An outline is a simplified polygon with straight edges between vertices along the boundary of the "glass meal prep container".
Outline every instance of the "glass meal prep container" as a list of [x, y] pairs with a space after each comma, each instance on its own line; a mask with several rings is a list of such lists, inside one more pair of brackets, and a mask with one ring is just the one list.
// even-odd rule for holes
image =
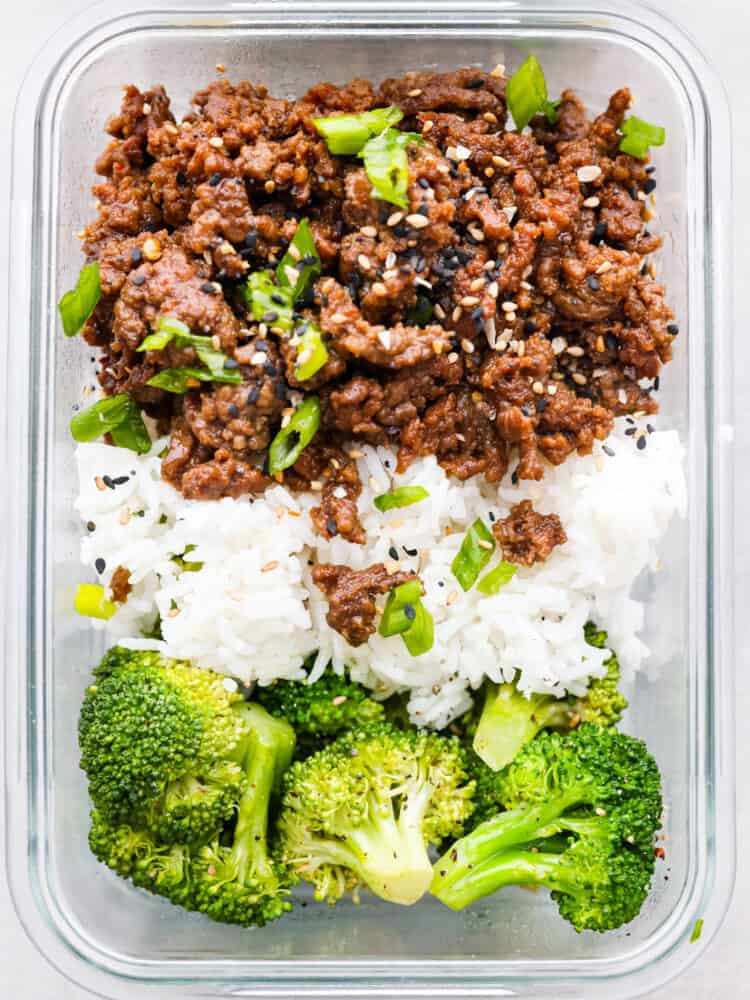
[[[392, 997], [633, 996], [646, 992], [687, 967], [717, 930], [729, 900], [734, 874], [731, 501], [730, 306], [728, 254], [730, 187], [728, 114], [721, 85], [692, 43], [665, 18], [621, 0], [538, 2], [249, 2], [242, 0], [106, 3], [80, 15], [47, 44], [22, 84], [15, 120], [9, 332], [6, 339], [5, 488], [7, 500], [4, 651], [9, 873], [18, 914], [41, 951], [67, 977], [102, 996]], [[94, 159], [105, 143], [103, 123], [119, 106], [121, 84], [164, 82], [178, 117], [187, 110], [190, 95], [225, 65], [227, 78], [264, 82], [276, 96], [295, 96], [320, 79], [383, 78], [414, 69], [505, 63], [511, 72], [532, 51], [541, 59], [552, 94], [572, 85], [590, 109], [602, 109], [614, 88], [628, 84], [637, 98], [636, 113], [666, 126], [667, 144], [656, 151], [659, 220], [652, 225], [666, 236], [657, 264], [682, 331], [660, 389], [661, 424], [679, 429], [686, 451], [688, 517], [674, 521], [662, 546], [662, 570], [638, 581], [646, 607], [643, 635], [654, 654], [633, 688], [625, 726], [647, 740], [664, 773], [666, 861], [658, 863], [653, 892], [635, 923], [609, 935], [576, 934], [544, 894], [507, 889], [457, 915], [429, 897], [413, 908], [391, 906], [364, 893], [360, 905], [301, 907], [265, 929], [245, 930], [213, 923], [132, 888], [95, 861], [85, 842], [89, 804], [78, 762], [76, 723], [80, 699], [104, 643], [73, 610], [74, 589], [84, 573], [78, 559], [80, 526], [72, 505], [77, 486], [68, 418], [92, 374], [90, 347], [62, 336], [55, 305], [83, 264], [74, 235], [90, 216]], [[701, 941], [689, 943], [697, 919], [704, 920]]]

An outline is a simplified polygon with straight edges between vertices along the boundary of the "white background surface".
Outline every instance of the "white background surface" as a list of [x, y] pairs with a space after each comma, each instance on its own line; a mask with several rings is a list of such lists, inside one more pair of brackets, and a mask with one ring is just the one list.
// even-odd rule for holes
[[[737, 640], [738, 806], [740, 857], [735, 895], [724, 926], [700, 960], [679, 979], [651, 996], [660, 1000], [729, 1000], [750, 997], [750, 861], [747, 856], [750, 839], [750, 799], [746, 777], [750, 764], [750, 639], [745, 628]], [[663, 0], [654, 4], [681, 23], [695, 38], [724, 78], [733, 112], [735, 179], [735, 286], [745, 296], [750, 279], [750, 241], [746, 233], [750, 218], [750, 7], [742, 0]], [[0, 34], [0, 298], [4, 310], [7, 275], [7, 210], [6, 197], [12, 109], [16, 91], [31, 58], [44, 39], [74, 13], [88, 6], [87, 0], [25, 0], [18, 4], [0, 0], [2, 27]], [[0, 1000], [84, 1000], [86, 995], [79, 987], [65, 982], [39, 955], [20, 929], [8, 895], [3, 866], [0, 862]], [[741, 525], [750, 497], [750, 423], [744, 419], [744, 401], [750, 399], [750, 305], [737, 301], [734, 329], [724, 333], [735, 338], [737, 431], [736, 446], [736, 567], [736, 609], [740, 630], [744, 627], [750, 594], [750, 528]], [[0, 858], [4, 858], [4, 823], [0, 821]]]

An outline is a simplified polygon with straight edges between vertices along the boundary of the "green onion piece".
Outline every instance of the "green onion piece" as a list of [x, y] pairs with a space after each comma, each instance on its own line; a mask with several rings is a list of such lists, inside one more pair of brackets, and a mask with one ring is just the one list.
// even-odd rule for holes
[[147, 381], [147, 385], [159, 388], [174, 394], [183, 394], [195, 387], [195, 382], [216, 382], [232, 384], [242, 383], [241, 372], [230, 370], [224, 370], [215, 373], [208, 370], [192, 367], [182, 367], [163, 370]]
[[513, 564], [505, 561], [501, 561], [498, 566], [485, 575], [477, 585], [477, 589], [482, 593], [486, 595], [494, 595], [498, 593], [500, 589], [510, 581], [517, 571], [517, 567]]
[[647, 156], [650, 146], [663, 146], [666, 138], [666, 132], [663, 127], [651, 124], [632, 115], [624, 121], [620, 127], [623, 137], [619, 144], [620, 151], [643, 160]]
[[117, 612], [117, 605], [107, 598], [104, 588], [100, 585], [92, 584], [79, 584], [74, 601], [74, 607], [78, 614], [87, 617], [108, 620]]
[[688, 943], [695, 943], [701, 938], [704, 923], [704, 919], [698, 918], [695, 923]]
[[184, 558], [197, 547], [193, 544], [188, 544], [181, 555], [175, 555], [171, 556], [171, 561], [175, 563], [182, 571], [191, 572], [197, 572], [203, 568], [204, 563], [197, 561], [188, 561]]
[[321, 418], [320, 402], [318, 396], [308, 396], [290, 419], [290, 423], [276, 435], [269, 448], [269, 471], [273, 476], [294, 464], [302, 452], [311, 442], [318, 430]]
[[452, 572], [464, 591], [468, 591], [473, 585], [483, 568], [488, 564], [495, 547], [495, 538], [481, 519], [477, 518], [474, 522], [465, 536], [460, 548], [451, 565]]
[[298, 348], [298, 361], [294, 373], [297, 380], [302, 381], [307, 380], [317, 373], [326, 363], [329, 356], [322, 332], [315, 324], [309, 323], [306, 330], [300, 337]]
[[420, 327], [424, 327], [432, 320], [434, 307], [432, 302], [425, 295], [418, 295], [415, 306], [410, 309], [407, 320], [410, 325], [415, 325]]
[[90, 442], [96, 440], [106, 433], [110, 433], [116, 445], [141, 453], [148, 453], [152, 443], [138, 406], [127, 392], [102, 399], [86, 409], [73, 415], [70, 422], [70, 429], [73, 439], [78, 442]]
[[390, 128], [366, 142], [359, 155], [364, 162], [366, 172], [373, 188], [371, 197], [383, 199], [404, 209], [408, 208], [407, 192], [408, 184], [408, 160], [406, 148], [412, 142], [420, 143], [424, 141], [419, 133], [403, 132]]
[[[393, 588], [389, 593], [379, 626], [379, 632], [382, 636], [387, 637], [403, 633], [410, 629], [416, 620], [416, 608], [421, 605], [422, 586], [418, 579], [413, 579]], [[409, 614], [406, 609], [412, 609]]]
[[419, 502], [429, 497], [429, 493], [423, 486], [407, 486], [403, 487], [398, 487], [386, 493], [376, 496], [373, 501], [375, 507], [381, 512], [385, 512], [391, 509], [405, 507]]
[[79, 333], [91, 315], [101, 296], [100, 274], [99, 263], [95, 262], [83, 267], [79, 275], [75, 288], [65, 293], [59, 302], [58, 307], [62, 321], [65, 335], [71, 337]]
[[321, 262], [308, 221], [304, 219], [299, 222], [290, 246], [276, 269], [276, 274], [279, 285], [289, 293], [292, 305], [307, 289], [321, 273]]
[[391, 106], [357, 114], [345, 114], [313, 119], [313, 123], [319, 133], [326, 141], [329, 151], [335, 155], [353, 155], [358, 153], [369, 139], [381, 133], [387, 128], [399, 122], [403, 117], [403, 112], [397, 107]]
[[269, 326], [290, 332], [295, 324], [292, 316], [293, 308], [290, 296], [277, 286], [270, 271], [263, 271], [250, 274], [244, 287], [245, 297], [255, 319], [260, 322], [266, 322]]
[[431, 614], [420, 601], [416, 607], [416, 615], [409, 629], [400, 634], [411, 656], [418, 656], [430, 650], [434, 643], [434, 621]]
[[139, 352], [150, 350], [163, 350], [174, 338], [179, 346], [191, 346], [211, 374], [213, 381], [240, 382], [242, 377], [238, 374], [229, 378], [224, 377], [227, 373], [225, 367], [227, 356], [214, 348], [211, 337], [192, 334], [188, 326], [175, 317], [166, 315], [159, 318], [154, 333], [146, 337], [137, 348]]
[[508, 82], [506, 89], [506, 101], [515, 123], [517, 130], [522, 131], [537, 113], [543, 112], [551, 125], [557, 121], [557, 107], [560, 101], [550, 102], [547, 98], [547, 85], [541, 65], [535, 56], [531, 55], [527, 58]]
[[[155, 332], [145, 337], [137, 349], [138, 353], [150, 350], [162, 350], [176, 337], [186, 341], [191, 335], [189, 327], [177, 318], [169, 315], [159, 317], [155, 328]], [[211, 338], [203, 338], [209, 340]]]

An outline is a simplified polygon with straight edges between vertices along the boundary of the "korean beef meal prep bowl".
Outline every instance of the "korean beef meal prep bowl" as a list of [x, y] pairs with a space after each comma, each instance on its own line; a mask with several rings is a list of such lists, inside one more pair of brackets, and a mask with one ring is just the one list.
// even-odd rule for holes
[[9, 501], [6, 670], [9, 872], [19, 915], [44, 954], [72, 980], [110, 997], [153, 988], [162, 995], [638, 995], [682, 971], [719, 927], [733, 884], [731, 549], [726, 538], [731, 483], [730, 317], [727, 270], [728, 128], [722, 89], [691, 43], [661, 18], [636, 6], [529, 5], [250, 4], [236, 8], [175, 3], [100, 8], [67, 26], [40, 54], [19, 96], [15, 137], [6, 441]]

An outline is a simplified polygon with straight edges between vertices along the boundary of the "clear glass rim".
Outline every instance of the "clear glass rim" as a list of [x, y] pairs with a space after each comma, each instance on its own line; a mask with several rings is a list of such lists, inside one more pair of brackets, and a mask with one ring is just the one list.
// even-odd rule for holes
[[[659, 963], [658, 982], [666, 981], [697, 957], [717, 930], [730, 900], [734, 876], [733, 614], [732, 603], [731, 498], [732, 459], [731, 344], [718, 334], [731, 328], [729, 191], [731, 179], [728, 108], [721, 82], [692, 41], [662, 15], [640, 4], [607, 2], [538, 3], [479, 0], [459, 13], [447, 0], [372, 3], [282, 2], [201, 3], [196, 0], [134, 3], [102, 3], [74, 17], [44, 47], [28, 71], [18, 97], [14, 121], [9, 330], [20, 331], [0, 346], [8, 381], [2, 440], [9, 468], [30, 470], [11, 484], [8, 499], [9, 529], [8, 564], [29, 568], [22, 586], [2, 580], [6, 633], [4, 642], [7, 871], [16, 909], [31, 939], [65, 976], [115, 995], [132, 982], [180, 985], [236, 984], [240, 995], [283, 995], [293, 986], [301, 995], [326, 996], [356, 982], [347, 995], [426, 996], [495, 996], [522, 983], [546, 992], [564, 984], [606, 982], [613, 995], [633, 995], [655, 985], [652, 965]], [[690, 366], [702, 359], [706, 392], [704, 452], [695, 457], [706, 462], [705, 562], [707, 587], [692, 603], [706, 615], [705, 664], [693, 700], [693, 723], [703, 714], [705, 741], [696, 747], [702, 849], [681, 913], [629, 956], [583, 962], [467, 961], [415, 962], [309, 961], [298, 963], [226, 960], [172, 963], [166, 978], [159, 962], [125, 962], [92, 950], [59, 911], [47, 882], [46, 801], [49, 711], [43, 691], [47, 597], [41, 571], [48, 521], [37, 470], [45, 466], [49, 413], [33, 404], [34, 372], [48, 372], [46, 346], [31, 334], [44, 326], [50, 274], [33, 272], [52, 214], [44, 200], [51, 180], [43, 175], [45, 127], [53, 108], [55, 90], [73, 67], [109, 40], [136, 28], [153, 27], [166, 21], [177, 31], [181, 25], [217, 30], [242, 24], [324, 31], [348, 24], [359, 34], [381, 33], [409, 25], [409, 31], [462, 33], [491, 24], [513, 39], [556, 25], [637, 37], [679, 79], [695, 117], [692, 153], [705, 168], [700, 237], [707, 271], [702, 303], [705, 330], [700, 359], [691, 345]], [[688, 944], [694, 921], [701, 915], [706, 929], [699, 943]], [[28, 865], [18, 865], [18, 844], [27, 844]], [[10, 427], [8, 413], [24, 424]]]

